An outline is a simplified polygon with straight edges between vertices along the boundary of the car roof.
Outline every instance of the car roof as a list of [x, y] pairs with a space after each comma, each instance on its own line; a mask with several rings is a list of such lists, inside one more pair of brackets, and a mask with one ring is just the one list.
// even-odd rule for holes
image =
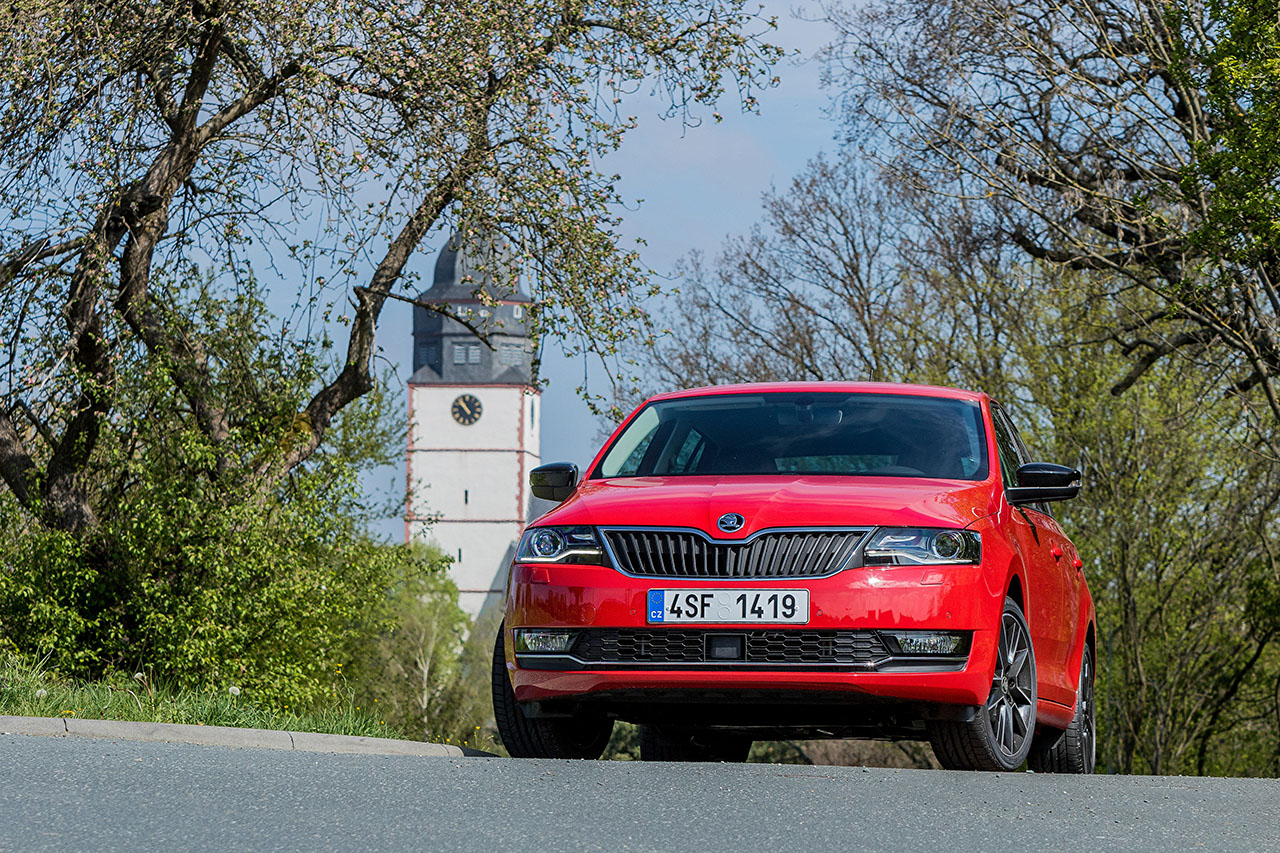
[[795, 382], [741, 383], [698, 387], [659, 394], [649, 399], [653, 401], [703, 396], [754, 393], [807, 392], [864, 393], [910, 395], [965, 400], [977, 402], [987, 398], [987, 394], [952, 387], [898, 383], [834, 381], [801, 381]]

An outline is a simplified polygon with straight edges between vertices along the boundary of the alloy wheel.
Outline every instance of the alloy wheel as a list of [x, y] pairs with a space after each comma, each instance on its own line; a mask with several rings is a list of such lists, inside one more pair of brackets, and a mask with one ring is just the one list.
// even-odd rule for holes
[[1084, 773], [1093, 773], [1096, 766], [1096, 749], [1094, 691], [1094, 674], [1092, 670], [1092, 656], [1087, 648], [1083, 657], [1079, 693], [1079, 708], [1081, 748], [1085, 763]]
[[1005, 612], [1002, 618], [998, 653], [992, 688], [985, 707], [995, 743], [1005, 755], [1012, 757], [1018, 754], [1027, 738], [1031, 736], [1031, 730], [1035, 715], [1035, 692], [1033, 682], [1034, 675], [1032, 667], [1028, 665], [1031, 649], [1029, 638], [1021, 621], [1013, 613]]

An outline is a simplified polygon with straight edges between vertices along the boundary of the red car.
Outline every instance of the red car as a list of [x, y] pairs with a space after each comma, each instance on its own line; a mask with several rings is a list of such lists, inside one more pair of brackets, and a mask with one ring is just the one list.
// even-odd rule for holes
[[579, 483], [577, 466], [558, 462], [532, 471], [533, 492], [561, 504], [527, 527], [510, 574], [504, 624], [493, 652], [494, 708], [502, 740], [514, 757], [599, 758], [618, 719], [639, 723], [643, 759], [744, 760], [753, 740], [863, 737], [928, 740], [944, 768], [1012, 771], [1027, 761], [1033, 769], [1085, 773], [1094, 771], [1094, 610], [1079, 556], [1046, 505], [1079, 493], [1079, 471], [1032, 460], [1005, 410], [986, 394], [939, 387], [865, 383], [779, 383], [700, 388], [652, 397], [618, 428]]

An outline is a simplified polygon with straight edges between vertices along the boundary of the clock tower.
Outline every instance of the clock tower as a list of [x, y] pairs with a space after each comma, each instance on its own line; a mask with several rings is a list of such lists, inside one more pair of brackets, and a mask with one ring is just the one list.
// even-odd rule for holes
[[528, 471], [539, 464], [539, 392], [531, 383], [532, 346], [526, 331], [531, 300], [520, 291], [519, 273], [505, 244], [453, 235], [436, 260], [433, 285], [419, 296], [420, 301], [443, 305], [489, 336], [489, 347], [459, 321], [415, 305], [413, 370], [408, 389], [409, 427], [407, 457], [406, 539], [434, 541], [453, 561], [449, 574], [460, 590], [460, 605], [475, 617], [492, 597], [500, 599], [518, 539], [531, 510]]

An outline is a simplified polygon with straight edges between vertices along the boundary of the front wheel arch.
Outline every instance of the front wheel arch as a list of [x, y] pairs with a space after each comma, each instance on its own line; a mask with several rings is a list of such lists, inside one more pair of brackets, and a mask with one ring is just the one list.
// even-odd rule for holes
[[1011, 575], [1006, 585], [1006, 598], [1014, 600], [1025, 615], [1027, 609], [1024, 592], [1024, 584], [1019, 573], [1015, 571]]
[[497, 633], [491, 667], [492, 703], [499, 736], [513, 758], [598, 759], [607, 746], [614, 724], [612, 719], [585, 714], [566, 719], [535, 719], [527, 717], [515, 699], [506, 659], [506, 633], [504, 624]]
[[984, 703], [975, 707], [973, 716], [967, 720], [939, 720], [931, 722], [928, 727], [929, 739], [939, 763], [946, 769], [964, 770], [1013, 771], [1022, 765], [1030, 752], [1036, 725], [1037, 679], [1034, 647], [1023, 611], [1012, 597], [1006, 597], [1000, 616], [998, 639], [990, 693]]

